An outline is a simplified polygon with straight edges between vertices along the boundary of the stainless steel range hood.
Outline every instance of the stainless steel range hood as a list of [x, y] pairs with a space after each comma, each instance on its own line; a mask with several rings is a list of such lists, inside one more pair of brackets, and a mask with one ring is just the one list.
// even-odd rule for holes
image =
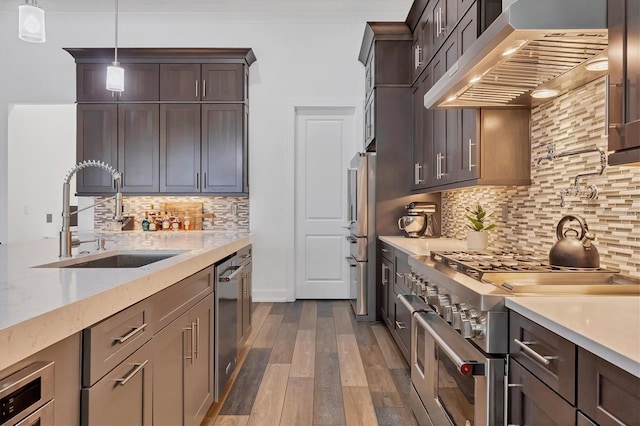
[[[585, 70], [585, 64], [606, 55], [608, 44], [607, 19], [607, 0], [518, 0], [512, 4], [500, 15], [431, 89], [424, 96], [425, 108], [454, 107], [519, 107], [532, 105], [531, 91], [540, 88], [556, 89], [560, 92], [587, 82], [607, 72], [593, 73]], [[514, 51], [510, 54], [506, 54], [510, 49]]]

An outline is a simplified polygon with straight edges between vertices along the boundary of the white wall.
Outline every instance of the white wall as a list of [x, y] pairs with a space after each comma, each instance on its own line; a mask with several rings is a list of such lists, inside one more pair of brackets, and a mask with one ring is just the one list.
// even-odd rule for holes
[[[8, 130], [8, 179], [11, 184], [8, 187], [8, 242], [23, 241], [57, 236], [61, 226], [62, 198], [62, 184], [65, 173], [74, 165], [75, 148], [75, 104], [65, 105], [15, 105], [9, 107]], [[52, 223], [46, 223], [46, 214], [52, 214]], [[49, 178], [42, 175], [42, 171], [57, 178]], [[70, 185], [75, 188], [75, 177]], [[75, 197], [71, 198], [72, 205], [76, 203]]]
[[[287, 277], [291, 266], [287, 259], [293, 250], [291, 235], [292, 224], [285, 221], [293, 202], [293, 192], [282, 193], [292, 175], [284, 166], [283, 158], [288, 154], [287, 140], [290, 136], [290, 111], [292, 99], [345, 99], [350, 102], [364, 97], [364, 68], [357, 60], [365, 22], [378, 20], [403, 21], [408, 11], [411, 0], [291, 1], [278, 3], [278, 13], [270, 12], [265, 0], [235, 2], [231, 13], [152, 13], [127, 12], [126, 3], [121, 1], [120, 47], [252, 47], [258, 60], [250, 69], [250, 140], [251, 230], [255, 233], [254, 294], [256, 300], [283, 298], [285, 288], [292, 285]], [[8, 239], [7, 128], [8, 103], [73, 103], [75, 96], [75, 63], [62, 47], [107, 47], [113, 44], [113, 13], [91, 12], [91, 4], [108, 11], [104, 1], [75, 1], [84, 12], [55, 11], [56, 7], [72, 8], [74, 1], [57, 2], [43, 0], [38, 3], [47, 10], [47, 43], [40, 45], [24, 43], [17, 39], [17, 0], [2, 0], [0, 7], [0, 180], [0, 242]], [[42, 169], [41, 178], [58, 181], [62, 178], [57, 170]], [[210, 2], [209, 10], [225, 3]]]

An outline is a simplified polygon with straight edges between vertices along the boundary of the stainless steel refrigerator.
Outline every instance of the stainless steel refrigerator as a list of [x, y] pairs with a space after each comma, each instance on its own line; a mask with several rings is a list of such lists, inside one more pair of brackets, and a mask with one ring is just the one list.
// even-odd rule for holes
[[376, 257], [375, 198], [376, 153], [365, 152], [356, 154], [352, 160], [347, 174], [348, 178], [348, 222], [347, 227], [350, 232], [346, 237], [350, 247], [350, 254], [346, 258], [350, 271], [350, 297], [357, 321], [376, 321]]

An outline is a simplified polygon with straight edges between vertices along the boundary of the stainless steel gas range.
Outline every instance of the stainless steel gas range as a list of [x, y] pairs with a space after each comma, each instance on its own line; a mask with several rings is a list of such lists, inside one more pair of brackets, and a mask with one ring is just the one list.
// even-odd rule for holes
[[546, 260], [524, 252], [484, 251], [433, 251], [429, 257], [410, 257], [411, 274], [404, 277], [411, 294], [398, 296], [406, 308], [412, 312], [411, 369], [411, 406], [420, 425], [500, 425], [505, 423], [507, 407], [506, 403], [508, 336], [508, 312], [505, 306], [505, 296], [525, 294], [639, 294], [640, 285], [636, 281], [626, 280], [617, 275], [618, 271], [604, 268], [585, 270], [553, 267], [547, 264]]

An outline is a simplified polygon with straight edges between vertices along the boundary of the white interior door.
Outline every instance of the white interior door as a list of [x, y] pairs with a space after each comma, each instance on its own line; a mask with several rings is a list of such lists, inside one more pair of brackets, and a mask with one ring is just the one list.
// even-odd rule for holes
[[348, 254], [348, 245], [344, 237], [347, 207], [346, 184], [346, 175], [350, 159], [354, 154], [356, 145], [355, 108], [345, 107], [329, 107], [317, 108], [296, 108], [295, 119], [295, 265], [295, 299], [314, 298], [349, 299], [349, 273], [347, 264], [344, 259]]

